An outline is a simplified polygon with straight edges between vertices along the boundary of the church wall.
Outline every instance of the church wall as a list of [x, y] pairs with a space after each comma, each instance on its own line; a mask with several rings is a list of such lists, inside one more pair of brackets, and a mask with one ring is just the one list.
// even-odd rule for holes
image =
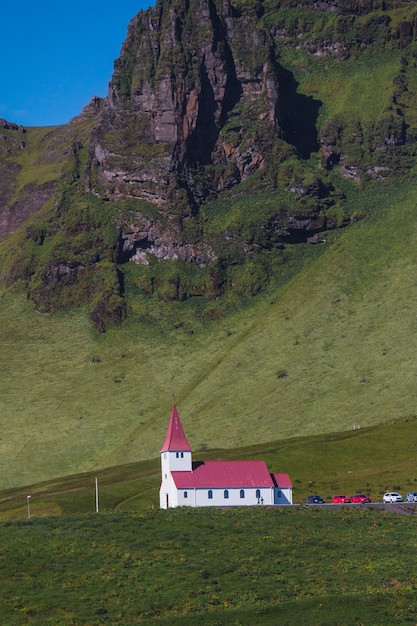
[[166, 509], [167, 508], [172, 508], [178, 506], [178, 493], [172, 477], [170, 473], [166, 474], [163, 474], [163, 477], [159, 493], [160, 497], [160, 508]]
[[192, 456], [191, 452], [187, 451], [166, 451], [161, 454], [161, 460], [162, 472], [173, 471], [192, 471]]
[[284, 504], [292, 504], [292, 489], [290, 488], [274, 488], [274, 498], [273, 503], [277, 505]]
[[[274, 503], [274, 497], [273, 488], [263, 488], [259, 489], [255, 488], [235, 489], [230, 488], [226, 489], [178, 489], [178, 506], [196, 506], [200, 507], [213, 506], [255, 506], [263, 501], [264, 505], [270, 505]], [[244, 494], [241, 498], [241, 490]], [[225, 497], [226, 493], [228, 497]]]

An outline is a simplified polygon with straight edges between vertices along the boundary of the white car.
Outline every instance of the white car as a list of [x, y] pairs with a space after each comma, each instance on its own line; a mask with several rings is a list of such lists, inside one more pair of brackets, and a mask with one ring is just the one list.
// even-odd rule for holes
[[384, 494], [383, 498], [383, 502], [385, 503], [389, 503], [402, 502], [403, 500], [402, 495], [397, 492], [388, 492]]
[[407, 502], [417, 502], [417, 492], [408, 492], [406, 498]]

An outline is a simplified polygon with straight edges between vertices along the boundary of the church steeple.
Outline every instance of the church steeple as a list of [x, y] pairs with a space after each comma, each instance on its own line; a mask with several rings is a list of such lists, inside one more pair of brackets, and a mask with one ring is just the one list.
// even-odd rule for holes
[[191, 452], [191, 447], [188, 442], [183, 429], [175, 403], [174, 402], [172, 409], [171, 415], [164, 443], [160, 452], [177, 451], [184, 451]]
[[174, 402], [172, 409], [171, 415], [164, 443], [161, 450], [161, 466], [162, 478], [160, 490], [160, 504], [161, 508], [168, 508], [172, 506], [177, 506], [178, 496], [176, 495], [176, 486], [171, 472], [192, 472], [192, 451], [185, 435], [177, 409]]

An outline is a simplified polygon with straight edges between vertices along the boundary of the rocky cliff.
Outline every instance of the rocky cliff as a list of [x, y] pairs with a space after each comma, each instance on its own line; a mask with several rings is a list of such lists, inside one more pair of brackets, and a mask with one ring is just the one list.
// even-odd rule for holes
[[[280, 134], [278, 98], [279, 83], [272, 38], [257, 27], [257, 21], [239, 14], [227, 0], [221, 3], [200, 0], [196, 2], [159, 2], [155, 8], [140, 14], [131, 22], [120, 58], [115, 65], [115, 69], [104, 111], [92, 142], [92, 163], [98, 171], [92, 188], [104, 189], [109, 196], [131, 195], [141, 197], [173, 210], [189, 205], [192, 212], [202, 203], [242, 181], [265, 165], [265, 153], [275, 136]], [[211, 175], [203, 170], [208, 165], [216, 170]]]
[[[22, 161], [16, 154], [27, 149], [24, 129], [3, 122], [1, 169], [5, 173], [0, 191], [0, 235], [6, 236], [43, 207], [51, 209], [23, 232], [22, 250], [13, 249], [3, 267], [3, 279], [9, 286], [20, 279], [39, 308], [48, 309], [89, 300], [93, 321], [103, 329], [107, 318], [119, 321], [124, 317], [122, 266], [130, 260], [141, 266], [153, 266], [138, 280], [146, 297], [161, 288], [165, 299], [202, 295], [215, 298], [236, 283], [228, 268], [255, 262], [261, 253], [277, 254], [288, 244], [325, 241], [324, 231], [347, 225], [359, 216], [348, 212], [337, 180], [347, 179], [356, 184], [383, 184], [408, 170], [415, 153], [417, 134], [413, 73], [416, 63], [417, 3], [396, 1], [318, 2], [219, 0], [158, 0], [156, 6], [133, 17], [105, 99], [96, 99], [66, 127], [49, 131], [32, 143], [33, 161], [44, 175], [22, 184]], [[191, 289], [177, 275], [162, 279], [155, 268], [158, 260], [192, 263], [203, 272]], [[261, 211], [239, 204], [239, 219], [227, 213], [237, 198], [258, 198], [266, 197]], [[243, 290], [254, 294], [261, 288], [271, 262], [264, 254], [263, 269]], [[380, 91], [374, 99], [366, 83], [366, 70]], [[206, 208], [226, 200], [221, 218]], [[343, 77], [352, 91], [344, 92]]]

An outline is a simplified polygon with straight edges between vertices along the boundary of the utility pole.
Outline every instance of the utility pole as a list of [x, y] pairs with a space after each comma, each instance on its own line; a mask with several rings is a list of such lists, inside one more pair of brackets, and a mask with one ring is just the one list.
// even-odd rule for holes
[[95, 493], [96, 509], [96, 513], [100, 512], [99, 511], [99, 507], [98, 490], [98, 480], [96, 476], [95, 481]]

